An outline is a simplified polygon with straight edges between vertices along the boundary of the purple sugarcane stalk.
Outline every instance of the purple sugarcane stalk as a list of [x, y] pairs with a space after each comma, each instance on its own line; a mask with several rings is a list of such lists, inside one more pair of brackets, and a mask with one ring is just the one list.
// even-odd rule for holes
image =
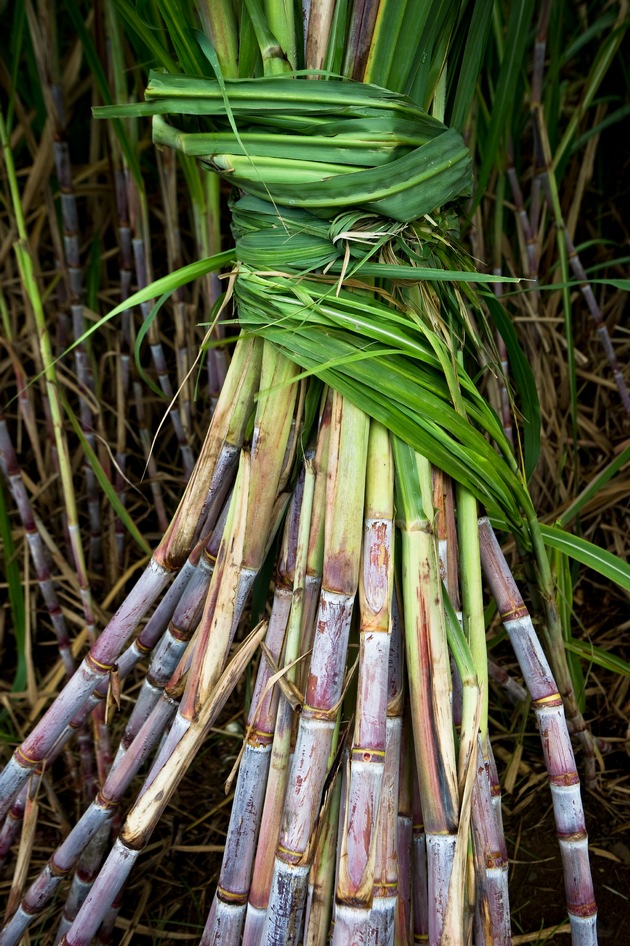
[[367, 459], [367, 476], [363, 544], [359, 594], [360, 614], [360, 658], [355, 733], [351, 752], [346, 817], [339, 861], [333, 946], [363, 940], [368, 932], [374, 881], [373, 877], [376, 830], [384, 769], [387, 732], [388, 674], [391, 626], [390, 622], [393, 579], [393, 467], [388, 431], [373, 420], [370, 429]]
[[488, 660], [488, 670], [490, 678], [504, 690], [511, 702], [515, 705], [519, 703], [524, 702], [527, 697], [527, 691], [515, 678], [510, 675], [498, 664], [490, 658]]
[[[180, 739], [173, 754], [162, 768], [156, 772], [156, 760], [149, 775], [150, 785], [143, 790], [130, 812], [123, 828], [71, 928], [60, 942], [65, 946], [88, 946], [114, 901], [122, 889], [135, 862], [151, 837], [152, 833], [169, 801], [223, 707], [247, 663], [265, 634], [266, 628], [264, 624], [250, 634], [219, 679], [211, 699], [206, 702], [199, 716]], [[180, 687], [174, 675], [174, 687]]]
[[476, 875], [477, 887], [475, 928], [476, 943], [498, 946], [511, 946], [511, 932], [507, 877], [508, 865], [504, 841], [500, 832], [492, 800], [490, 780], [480, 738], [478, 743], [476, 776], [471, 798], [471, 824], [476, 856], [479, 868]]
[[522, 598], [488, 520], [480, 519], [479, 530], [482, 565], [504, 625], [509, 636], [530, 694], [540, 733], [552, 797], [556, 827], [563, 863], [567, 904], [574, 946], [597, 946], [597, 913], [588, 854], [588, 842], [578, 776], [570, 737], [567, 729], [562, 699]]
[[368, 925], [367, 946], [394, 946], [398, 898], [398, 880], [399, 876], [397, 842], [398, 814], [403, 702], [403, 648], [401, 622], [394, 595], [392, 603], [392, 627], [389, 654], [385, 762], [376, 833], [376, 842], [371, 913]]
[[[132, 244], [137, 286], [138, 290], [146, 288], [153, 279], [150, 255], [150, 245], [146, 238], [148, 231], [146, 199], [145, 195], [140, 195], [135, 181], [130, 175], [127, 180], [131, 230], [133, 234]], [[177, 409], [173, 403], [174, 394], [168, 372], [165, 354], [154, 323], [149, 331], [149, 345], [159, 384], [167, 400], [169, 416], [180, 450], [184, 464], [185, 478], [189, 479], [194, 467], [194, 460], [192, 450], [189, 444]], [[155, 301], [151, 300], [141, 304], [140, 308], [144, 322], [149, 318]]]
[[84, 660], [46, 713], [30, 734], [18, 748], [0, 775], [0, 816], [4, 816], [22, 786], [34, 769], [45, 760], [68, 725], [89, 699], [91, 694], [114, 668], [117, 656], [133, 630], [172, 577], [172, 572], [158, 563], [153, 557], [133, 590], [115, 614]]
[[75, 669], [75, 664], [71, 649], [68, 628], [60, 606], [53, 580], [50, 574], [47, 551], [37, 527], [17, 458], [5, 420], [0, 415], [0, 465], [5, 475], [25, 532], [39, 587], [52, 623], [57, 642], [59, 653], [67, 678], [71, 677]]
[[31, 922], [39, 916], [63, 880], [67, 877], [86, 847], [99, 832], [109, 825], [129, 785], [154, 748], [175, 712], [177, 704], [169, 697], [163, 697], [138, 733], [137, 738], [124, 757], [113, 768], [101, 791], [31, 885], [15, 913], [0, 934], [0, 946], [15, 946]]
[[[264, 656], [260, 662], [253, 696], [247, 721], [247, 735], [243, 757], [240, 765], [232, 811], [226, 839], [224, 856], [216, 892], [200, 946], [229, 946], [240, 942], [249, 894], [257, 840], [262, 816], [278, 707], [278, 687], [267, 688], [273, 670]], [[303, 472], [296, 485], [286, 523], [272, 609], [265, 643], [274, 661], [278, 662], [283, 645], [293, 601], [300, 607], [303, 595], [308, 539], [311, 516], [314, 479], [312, 473], [308, 477], [308, 488], [304, 489], [306, 478]], [[298, 544], [300, 534], [302, 538], [298, 563]]]
[[[414, 825], [414, 784], [417, 780], [415, 773], [415, 760], [413, 746], [413, 727], [407, 698], [402, 724], [399, 780], [398, 809], [396, 832], [396, 845], [398, 865], [397, 907], [395, 929], [395, 943], [404, 946], [411, 946], [414, 940], [415, 902], [418, 895], [426, 900], [427, 893], [426, 839], [421, 814], [418, 822]], [[428, 910], [425, 914], [424, 935], [428, 936]], [[418, 849], [416, 839], [421, 836]]]
[[135, 738], [138, 731], [150, 714], [176, 668], [193, 633], [199, 622], [214, 568], [227, 513], [228, 503], [205, 549], [201, 550], [203, 539], [192, 553], [169, 591], [174, 590], [177, 583], [182, 579], [178, 595], [164, 607], [168, 594], [149, 621], [144, 633], [149, 630], [167, 628], [152, 657], [149, 669], [122, 738], [119, 750], [119, 755], [124, 753]]
[[[295, 717], [291, 703], [285, 696], [281, 696], [276, 716], [274, 738], [264, 807], [244, 929], [243, 946], [259, 946], [262, 934], [272, 881], [275, 851], [280, 829], [288, 775], [292, 733]], [[330, 435], [332, 397], [328, 392], [322, 408], [314, 461], [315, 483], [308, 547], [302, 614], [298, 621], [297, 609], [292, 610], [289, 630], [284, 650], [284, 664], [288, 682], [297, 683], [301, 691], [304, 687], [306, 675], [301, 665], [291, 666], [298, 656], [303, 656], [311, 650], [322, 573], [326, 490]]]
[[[93, 931], [114, 898], [121, 891], [127, 871], [131, 869], [134, 859], [128, 850], [135, 850], [137, 830], [132, 825], [142, 817], [143, 808], [157, 791], [160, 801], [155, 811], [162, 810], [170, 797], [154, 785], [167, 773], [176, 782], [184, 772], [181, 767], [171, 774], [171, 762], [181, 753], [189, 753], [191, 744], [200, 738], [200, 718], [207, 714], [206, 705], [216, 684], [244, 606], [249, 589], [275, 532], [285, 501], [276, 495], [278, 479], [282, 471], [282, 462], [278, 466], [276, 478], [266, 482], [266, 501], [262, 504], [253, 484], [250, 495], [250, 465], [264, 464], [264, 452], [278, 447], [277, 438], [259, 436], [257, 450], [252, 446], [252, 460], [244, 453], [241, 459], [241, 469], [231, 502], [232, 512], [219, 552], [219, 560], [210, 585], [181, 708], [146, 779], [137, 803], [138, 813], [121, 841], [122, 848], [117, 843], [110, 858], [120, 861], [121, 873], [115, 884], [108, 859], [94, 887], [95, 899], [89, 894], [68, 936], [67, 942], [75, 942], [76, 926], [84, 933], [88, 916]], [[282, 390], [285, 411], [284, 446], [287, 442], [296, 394]], [[273, 400], [273, 395], [268, 394], [257, 418], [260, 424], [269, 422], [271, 415], [278, 419], [278, 407]], [[246, 537], [246, 525], [251, 516], [244, 511], [249, 510], [259, 529]], [[256, 550], [250, 565], [246, 563], [245, 554], [248, 548]], [[142, 829], [143, 837], [150, 835], [156, 820], [152, 817], [150, 827]], [[266, 520], [260, 521], [261, 505], [266, 511]], [[223, 659], [210, 659], [216, 654]], [[291, 373], [296, 370], [287, 364]], [[215, 653], [209, 656], [212, 647]]]
[[[253, 400], [256, 368], [260, 363], [261, 352], [256, 340], [245, 340], [235, 351], [233, 362], [235, 368], [231, 382], [226, 383], [203, 445], [200, 457], [169, 527], [145, 570], [134, 588], [112, 618], [70, 681], [0, 774], [0, 817], [4, 817], [20, 789], [35, 767], [45, 759], [93, 693], [115, 667], [116, 659], [136, 626], [184, 563], [193, 545], [198, 539], [215, 504], [225, 497], [238, 449], [225, 439], [231, 429], [235, 411], [239, 411], [239, 418], [246, 417]], [[233, 432], [238, 437], [243, 435], [245, 421], [239, 420]], [[253, 370], [248, 376], [247, 367]]]
[[262, 941], [265, 946], [295, 943], [301, 929], [309, 869], [312, 861], [313, 828], [319, 809], [343, 685], [348, 637], [354, 601], [358, 585], [364, 485], [356, 470], [365, 470], [368, 433], [367, 417], [335, 392], [333, 398], [325, 535], [324, 569], [315, 637], [305, 698], [290, 775]]

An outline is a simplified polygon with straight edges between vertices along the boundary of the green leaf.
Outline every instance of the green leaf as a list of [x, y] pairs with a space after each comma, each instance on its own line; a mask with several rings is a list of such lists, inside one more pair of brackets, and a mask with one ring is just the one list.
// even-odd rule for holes
[[64, 354], [71, 351], [116, 316], [129, 309], [146, 302], [150, 301], [163, 294], [170, 294], [176, 289], [208, 273], [213, 272], [235, 261], [235, 250], [229, 250], [187, 265], [164, 277], [159, 278], [149, 285], [133, 294], [88, 328], [81, 337], [76, 340], [69, 346]]
[[154, 57], [157, 63], [171, 73], [177, 73], [181, 71], [177, 63], [159, 41], [157, 31], [153, 30], [137, 12], [136, 5], [128, 0], [114, 0], [116, 6], [122, 16], [126, 19], [132, 30], [142, 41]]
[[603, 576], [616, 583], [625, 591], [630, 593], [630, 565], [611, 553], [582, 538], [569, 534], [557, 526], [547, 526], [541, 524], [540, 528], [545, 544], [564, 553], [584, 565], [593, 569]]
[[595, 645], [588, 641], [577, 640], [573, 638], [565, 643], [565, 649], [571, 653], [577, 655], [581, 658], [597, 665], [613, 673], [623, 676], [630, 677], [630, 664], [621, 658]]
[[[109, 85], [100, 59], [89, 32], [86, 28], [76, 0], [67, 0], [67, 8], [70, 19], [81, 43], [90, 68], [91, 76], [96, 82], [100, 94], [104, 102], [111, 106], [113, 101]], [[114, 119], [113, 126], [126, 162], [135, 181], [142, 182], [142, 175], [139, 163], [134, 149], [122, 123], [118, 119]]]
[[182, 70], [190, 74], [208, 74], [203, 57], [199, 53], [199, 48], [193, 37], [196, 24], [193, 18], [189, 16], [190, 4], [181, 2], [181, 0], [158, 0], [158, 5], [166, 27], [166, 32], [174, 47]]
[[615, 288], [628, 292], [630, 292], [630, 279], [624, 279], [611, 278], [604, 280], [592, 280], [589, 282], [612, 285]]
[[524, 68], [526, 51], [529, 40], [529, 32], [535, 5], [533, 0], [520, 0], [510, 5], [510, 15], [505, 46], [507, 52], [503, 59], [495, 93], [492, 101], [490, 125], [483, 146], [483, 160], [478, 174], [476, 203], [480, 200], [484, 193], [493, 167], [499, 163], [500, 157], [507, 145], [507, 139], [509, 132], [509, 117], [514, 106], [516, 87], [520, 71]]
[[524, 470], [527, 480], [531, 477], [536, 467], [540, 450], [541, 414], [536, 382], [530, 365], [520, 345], [512, 323], [501, 303], [491, 293], [484, 293], [484, 301], [488, 308], [492, 319], [504, 342], [508, 354], [510, 370], [520, 402], [520, 408], [523, 418], [523, 436]]
[[478, 0], [473, 6], [470, 22], [466, 21], [466, 43], [461, 66], [458, 74], [457, 85], [453, 107], [449, 119], [449, 123], [462, 133], [468, 120], [472, 101], [474, 96], [480, 69], [482, 64], [486, 47], [491, 20], [493, 0]]
[[[573, 641], [572, 627], [573, 619], [573, 581], [571, 571], [571, 562], [566, 554], [554, 548], [550, 557], [556, 582], [558, 611], [565, 645]], [[577, 696], [581, 713], [585, 711], [586, 704], [585, 697], [585, 677], [579, 660], [570, 649], [567, 655], [567, 662], [571, 678], [573, 689]]]
[[144, 339], [150, 330], [151, 326], [159, 311], [167, 300], [171, 295], [173, 291], [169, 291], [161, 296], [152, 308], [148, 316], [144, 320], [141, 325], [136, 338], [134, 346], [134, 359], [139, 374], [144, 382], [161, 400], [165, 397], [164, 393], [152, 380], [145, 371], [141, 363], [140, 356], [141, 347]]
[[594, 477], [559, 518], [557, 523], [564, 527], [581, 512], [583, 508], [597, 493], [624, 465], [630, 461], [630, 443], [619, 454], [619, 455]]

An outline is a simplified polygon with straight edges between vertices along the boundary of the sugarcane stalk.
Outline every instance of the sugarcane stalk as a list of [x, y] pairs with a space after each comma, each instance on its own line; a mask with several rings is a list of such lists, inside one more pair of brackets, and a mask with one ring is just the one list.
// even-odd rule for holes
[[111, 827], [110, 823], [104, 823], [92, 838], [83, 851], [75, 870], [71, 885], [55, 937], [55, 946], [59, 943], [63, 936], [70, 928], [80, 908], [92, 888], [95, 879], [99, 871], [109, 843]]
[[[247, 733], [226, 840], [224, 857], [216, 893], [200, 946], [239, 944], [244, 923], [269, 768], [278, 706], [278, 689], [268, 687], [273, 670], [264, 656], [260, 663], [247, 723]], [[295, 607], [294, 621], [300, 621], [314, 490], [314, 473], [308, 461], [305, 473], [294, 494], [285, 529], [272, 610], [265, 643], [275, 661], [279, 659], [291, 611]]]
[[[268, 782], [245, 923], [243, 946], [258, 946], [262, 934], [272, 881], [275, 853], [283, 812], [283, 807], [289, 771], [289, 759], [294, 718], [293, 708], [287, 697], [281, 694], [277, 711]], [[294, 685], [299, 682], [302, 691], [300, 667], [295, 664], [296, 660], [310, 651], [312, 644], [311, 628], [315, 623], [316, 610], [322, 572], [326, 490], [330, 435], [332, 395], [326, 396], [321, 416], [314, 461], [315, 484], [307, 555], [304, 594], [300, 595], [298, 586], [289, 617], [283, 661], [287, 682]]]
[[433, 946], [439, 944], [447, 908], [459, 818], [459, 799], [450, 697], [451, 686], [446, 641], [446, 631], [436, 550], [430, 524], [432, 503], [430, 473], [410, 447], [395, 438], [394, 446], [399, 524], [402, 533], [405, 640], [419, 789], [426, 833], [429, 901], [435, 908], [429, 913], [429, 943]]
[[[265, 344], [262, 364], [261, 387], [252, 440], [251, 458], [243, 454], [241, 460], [243, 483], [240, 491], [235, 490], [230, 512], [234, 525], [226, 525], [226, 534], [233, 528], [228, 561], [217, 592], [217, 602], [210, 608], [207, 603], [200, 624], [196, 658], [190, 674], [176, 724], [183, 729], [197, 713], [214, 685], [241, 616], [247, 596], [264, 558], [277, 517], [277, 507], [296, 398], [297, 388], [290, 383], [297, 370], [290, 362]], [[175, 740], [178, 729], [174, 726], [168, 739]]]
[[308, 881], [308, 891], [304, 925], [304, 946], [327, 946], [329, 939], [329, 931], [333, 908], [337, 839], [339, 828], [343, 782], [341, 778], [337, 778], [333, 787], [330, 805], [326, 813], [326, 821], [322, 831]]
[[[200, 617], [204, 599], [212, 573], [215, 557], [206, 550], [200, 562], [201, 547], [204, 541], [203, 536], [140, 636], [139, 652], [158, 636], [170, 614], [174, 617], [153, 656], [149, 670], [122, 739], [116, 759], [117, 764], [123, 758], [128, 747], [133, 746], [140, 729], [147, 720], [153, 720], [153, 732], [159, 734], [164, 729], [158, 720], [156, 729], [154, 706], [157, 713], [163, 713], [173, 702], [169, 694], [164, 692], [169, 679], [174, 674], [183, 652]], [[68, 902], [59, 928], [58, 939], [69, 929], [98, 872], [109, 838], [109, 825], [90, 841], [78, 864]], [[219, 544], [225, 520], [220, 516], [218, 525], [208, 545]], [[119, 669], [121, 680], [128, 673], [132, 663], [128, 658]], [[146, 737], [141, 743], [145, 754]], [[166, 707], [160, 698], [166, 698]]]
[[44, 761], [55, 745], [58, 739], [75, 715], [89, 699], [92, 692], [114, 667], [117, 654], [137, 624], [172, 577], [172, 572], [162, 566], [153, 558], [132, 591], [113, 617], [95, 645], [42, 719], [12, 756], [0, 775], [0, 816], [4, 815], [23, 784], [37, 765]]
[[500, 686], [514, 705], [523, 702], [527, 699], [527, 691], [516, 679], [505, 671], [506, 670], [490, 657], [488, 659], [488, 674], [489, 678]]
[[418, 780], [413, 778], [413, 793], [412, 812], [413, 816], [412, 833], [413, 918], [413, 941], [428, 941], [429, 929], [429, 913], [427, 867], [427, 851], [426, 836]]
[[[149, 236], [148, 209], [146, 194], [135, 178], [129, 176], [127, 180], [129, 217], [132, 234], [132, 245], [137, 287], [143, 290], [153, 281], [153, 272]], [[163, 347], [154, 321], [149, 328], [149, 346], [159, 385], [169, 405], [168, 413], [181, 453], [186, 481], [190, 478], [195, 464], [191, 447], [183, 427], [179, 413], [174, 403], [174, 395]], [[139, 304], [143, 320], [148, 321], [156, 300], [150, 300]]]
[[473, 788], [471, 820], [472, 832], [479, 869], [476, 874], [477, 890], [476, 894], [475, 933], [476, 941], [481, 944], [492, 943], [498, 946], [511, 946], [511, 930], [508, 889], [508, 866], [504, 840], [500, 834], [500, 828], [494, 807], [487, 761], [483, 746], [483, 740], [480, 736], [477, 756], [475, 784]]
[[[166, 630], [152, 656], [150, 666], [124, 732], [118, 751], [119, 755], [124, 753], [159, 699], [176, 668], [189, 641], [199, 622], [216, 561], [228, 511], [229, 503], [228, 502], [205, 549], [202, 538], [147, 624], [139, 639], [142, 648], [149, 646], [143, 642], [149, 631], [157, 634], [167, 624]], [[169, 600], [169, 594], [182, 578], [178, 595]]]
[[171, 697], [159, 701], [155, 710], [141, 728], [136, 739], [124, 757], [115, 764], [103, 787], [89, 807], [28, 889], [16, 911], [0, 934], [0, 946], [16, 946], [29, 924], [39, 916], [60, 885], [67, 877], [86, 847], [101, 830], [108, 829], [127, 788], [156, 745], [175, 712], [177, 704]]
[[[226, 529], [224, 567], [214, 572], [196, 640], [196, 649], [179, 712], [146, 780], [135, 809], [128, 819], [128, 836], [135, 839], [136, 825], [141, 822], [165, 771], [174, 779], [182, 776], [171, 767], [181, 752], [185, 754], [192, 738], [199, 737], [198, 720], [204, 716], [206, 704], [223, 664], [246, 599], [247, 592], [262, 561], [279, 514], [277, 490], [284, 471], [285, 456], [295, 401], [296, 387], [283, 384], [296, 370], [284, 359], [276, 359], [271, 351], [263, 367], [263, 398], [256, 417], [251, 460], [247, 454], [243, 454]], [[271, 475], [261, 490], [250, 492], [250, 467], [265, 469], [264, 460], [272, 449]], [[99, 878], [103, 889], [113, 896], [121, 890], [121, 883], [113, 890], [107, 861]], [[128, 853], [127, 839], [122, 837], [123, 851], [115, 850], [130, 869], [134, 860]], [[158, 808], [167, 803], [166, 793], [159, 793]], [[273, 430], [270, 421], [272, 416], [277, 422], [280, 415], [285, 419]], [[246, 534], [246, 527], [255, 530]]]
[[401, 621], [394, 596], [392, 600], [392, 627], [389, 653], [385, 761], [376, 832], [376, 844], [374, 864], [373, 895], [366, 941], [368, 946], [394, 946], [398, 898], [398, 851], [397, 846], [399, 786], [400, 781], [403, 698], [403, 647]]
[[50, 572], [47, 551], [37, 527], [33, 511], [21, 473], [18, 461], [5, 420], [0, 415], [0, 466], [6, 478], [22, 522], [40, 590], [55, 633], [60, 658], [67, 678], [71, 677], [75, 668], [75, 662], [71, 650], [69, 633]]
[[358, 0], [353, 5], [350, 20], [344, 58], [343, 73], [353, 79], [363, 81], [365, 69], [372, 41], [372, 36], [379, 7], [379, 0]]
[[262, 941], [266, 945], [295, 942], [301, 928], [308, 875], [313, 854], [311, 849], [313, 828], [324, 784], [339, 701], [342, 693], [349, 627], [359, 578], [360, 536], [365, 485], [362, 473], [365, 468], [368, 434], [368, 420], [364, 414], [335, 392], [333, 398], [325, 527], [324, 567], [316, 631], [303, 710], [301, 715], [274, 867], [274, 874]]
[[432, 469], [433, 493], [433, 504], [435, 512], [435, 529], [438, 541], [438, 554], [442, 581], [457, 615], [461, 620], [461, 609], [457, 536], [455, 516], [454, 490], [452, 480], [440, 470], [434, 467]]
[[[79, 217], [74, 188], [68, 143], [66, 139], [67, 125], [57, 58], [56, 26], [53, 8], [39, 2], [37, 14], [29, 1], [26, 5], [27, 17], [42, 89], [53, 130], [53, 150], [58, 181], [61, 193], [61, 214], [63, 226], [63, 256], [69, 289], [75, 347], [75, 363], [79, 385], [79, 399], [81, 423], [85, 435], [91, 447], [95, 448], [93, 413], [86, 393], [93, 392], [94, 383], [86, 349], [82, 339], [85, 329], [83, 298], [83, 280], [79, 249]], [[102, 559], [100, 507], [96, 478], [90, 464], [86, 460], [84, 467], [90, 525], [90, 548], [92, 560], [98, 565]], [[79, 569], [82, 601], [89, 629], [94, 623], [87, 573]], [[95, 640], [96, 631], [94, 627], [91, 632]]]
[[63, 946], [88, 946], [115, 898], [122, 888], [136, 860], [148, 841], [165, 808], [198, 751], [255, 650], [267, 632], [264, 622], [250, 634], [222, 673], [213, 692], [202, 708], [198, 717], [182, 736], [170, 757], [157, 773], [152, 771], [153, 779], [141, 794], [128, 815], [123, 828], [71, 928], [60, 941]]
[[[190, 596], [194, 595], [194, 583], [189, 581], [193, 567], [189, 560], [168, 589], [162, 600], [140, 634], [120, 656], [115, 665], [115, 671], [118, 682], [122, 683], [139, 661], [153, 649], [164, 630], [164, 626], [175, 609], [185, 613], [194, 610], [189, 597], [183, 594], [184, 586], [193, 584], [193, 589], [188, 589]], [[58, 756], [65, 745], [84, 724], [94, 707], [106, 699], [111, 681], [107, 675], [93, 691], [85, 704], [60, 734], [47, 758], [49, 764]], [[168, 631], [153, 657], [150, 669], [157, 675], [168, 661], [164, 656], [165, 651], [176, 650], [169, 676], [174, 670], [176, 662], [193, 629], [188, 627], [181, 635]], [[167, 681], [168, 677], [163, 682], [150, 706], [142, 699], [139, 711], [136, 704], [119, 748], [116, 761], [136, 735], [138, 729], [144, 722]], [[151, 686], [143, 687], [142, 693]], [[183, 595], [184, 601], [178, 602]]]
[[239, 74], [238, 57], [239, 41], [238, 28], [235, 10], [231, 4], [222, 2], [217, 3], [212, 0], [197, 0], [196, 5], [205, 28], [205, 33], [209, 36], [216, 51], [222, 73], [227, 78], [237, 78]]
[[471, 825], [477, 861], [481, 869], [477, 876], [478, 890], [475, 921], [479, 943], [493, 942], [498, 946], [511, 946], [511, 932], [508, 883], [508, 863], [502, 821], [493, 802], [489, 762], [491, 751], [488, 729], [488, 661], [486, 644], [479, 542], [477, 501], [465, 488], [458, 486], [457, 493], [463, 605], [463, 628], [469, 642], [481, 693], [481, 729], [476, 761], [477, 771], [472, 793]]
[[244, 506], [249, 486], [250, 457], [243, 452], [241, 461], [215, 568], [214, 568], [207, 593], [203, 598], [203, 611], [198, 627], [180, 663], [182, 674], [186, 674], [185, 687], [177, 714], [164, 740], [143, 785], [139, 798], [149, 790], [154, 780], [172, 759], [179, 743], [198, 717], [203, 701], [197, 701], [199, 687], [198, 683], [212, 624], [217, 616], [221, 637], [231, 636], [235, 629], [236, 600], [242, 563], [244, 523]]
[[566, 899], [574, 946], [594, 946], [597, 942], [597, 913], [588, 854], [588, 840], [580, 791], [580, 783], [570, 738], [566, 726], [563, 702], [527, 610], [488, 519], [479, 520], [479, 531], [482, 566], [516, 655], [530, 694], [540, 733], [552, 797], [556, 827], [563, 863]]
[[341, 735], [341, 722], [342, 708], [340, 705], [333, 735], [329, 760], [329, 775], [324, 790], [322, 806], [316, 824], [316, 840], [315, 852], [308, 880], [307, 899], [304, 918], [302, 941], [330, 943], [330, 934], [335, 915], [334, 893], [338, 880], [339, 856], [345, 818], [345, 805], [347, 798], [347, 765], [340, 764], [343, 756], [347, 757], [346, 745], [348, 730]]
[[306, 61], [311, 69], [323, 69], [335, 5], [334, 0], [311, 0], [309, 13], [306, 44]]
[[[450, 624], [452, 634], [462, 627], [467, 645], [463, 641], [459, 660], [455, 659], [453, 712], [460, 737], [459, 784], [461, 794], [467, 764], [476, 765], [477, 773], [471, 796], [471, 820], [476, 847], [476, 861], [479, 867], [476, 920], [479, 943], [493, 942], [506, 944], [510, 938], [510, 922], [507, 880], [507, 860], [501, 822], [497, 817], [492, 803], [487, 761], [491, 753], [487, 727], [487, 692], [488, 670], [478, 537], [476, 500], [463, 486], [457, 485], [459, 542], [454, 527], [454, 508], [452, 492], [443, 496], [444, 538], [440, 540], [439, 550], [443, 573], [452, 577], [444, 583], [453, 609]], [[481, 758], [474, 733], [467, 724], [472, 718], [480, 720], [482, 753]], [[454, 569], [448, 565], [459, 546], [460, 569]], [[462, 597], [462, 611], [460, 605], [456, 576], [461, 575]], [[434, 497], [436, 484], [442, 478], [434, 473]], [[479, 704], [475, 711], [472, 705], [475, 698]], [[468, 654], [471, 665], [466, 669]], [[475, 697], [470, 687], [480, 695]], [[447, 515], [450, 523], [446, 528]], [[458, 650], [452, 646], [453, 654]]]
[[273, 0], [264, 0], [264, 7], [266, 19], [270, 29], [277, 40], [292, 70], [297, 68], [296, 31], [294, 8], [293, 4], [289, 2], [278, 3]]
[[362, 564], [359, 589], [360, 621], [360, 659], [355, 732], [351, 754], [345, 824], [340, 854], [336, 901], [333, 946], [361, 941], [367, 933], [374, 882], [373, 878], [377, 820], [384, 767], [387, 728], [388, 668], [391, 627], [390, 623], [393, 576], [393, 469], [388, 431], [378, 423], [371, 423], [368, 445]]
[[[316, 625], [316, 620], [323, 569], [326, 497], [332, 411], [332, 390], [326, 389], [323, 399], [314, 461], [315, 483], [312, 524], [309, 538], [302, 623], [302, 654], [312, 649]], [[305, 690], [308, 676], [308, 662], [304, 661], [299, 670], [297, 678], [301, 692]]]
[[26, 804], [31, 781], [29, 780], [22, 788], [6, 816], [0, 832], [0, 868], [2, 868], [6, 862], [8, 856], [23, 823]]
[[[424, 825], [416, 819], [414, 811], [414, 781], [417, 782], [410, 706], [407, 698], [404, 708], [401, 737], [401, 750], [400, 754], [398, 808], [396, 831], [396, 844], [398, 875], [397, 894], [398, 898], [395, 922], [395, 946], [409, 946], [413, 942], [416, 911], [416, 898], [419, 896], [427, 902], [426, 840], [424, 833]], [[418, 853], [416, 839], [419, 835], [423, 836], [421, 847], [424, 857], [419, 869]]]
[[230, 483], [228, 477], [239, 449], [237, 442], [243, 436], [257, 385], [262, 346], [256, 339], [248, 339], [236, 344], [230, 380], [224, 389], [214, 414], [198, 461], [173, 519], [140, 579], [113, 617], [66, 687], [0, 774], [0, 817], [4, 816], [24, 781], [37, 764], [44, 760], [68, 725], [89, 699], [91, 694], [113, 669], [117, 656], [135, 627], [187, 558], [191, 547], [202, 531], [213, 505], [223, 499]]

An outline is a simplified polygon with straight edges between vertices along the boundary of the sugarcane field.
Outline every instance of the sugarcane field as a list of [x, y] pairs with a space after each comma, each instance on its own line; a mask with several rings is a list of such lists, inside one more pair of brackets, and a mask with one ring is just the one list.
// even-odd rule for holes
[[629, 227], [630, 8], [624, 0], [187, 0], [0, 0], [0, 870], [0, 946], [193, 946], [591, 946], [626, 943], [630, 910], [630, 418]]

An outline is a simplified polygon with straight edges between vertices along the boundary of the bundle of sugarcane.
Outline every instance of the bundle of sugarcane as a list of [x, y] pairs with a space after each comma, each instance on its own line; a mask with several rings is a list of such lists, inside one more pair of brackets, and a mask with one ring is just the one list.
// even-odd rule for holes
[[[107, 916], [248, 659], [261, 650], [221, 872], [201, 943], [353, 943], [508, 944], [511, 936], [499, 786], [488, 734], [488, 680], [481, 567], [516, 651], [540, 726], [565, 870], [567, 903], [574, 944], [596, 943], [596, 914], [579, 785], [562, 703], [588, 752], [591, 746], [568, 673], [544, 538], [527, 491], [525, 471], [536, 459], [527, 452], [523, 466], [474, 378], [484, 349], [497, 366], [482, 285], [492, 280], [477, 273], [458, 243], [456, 202], [472, 192], [471, 162], [461, 134], [482, 52], [491, 6], [311, 1], [305, 37], [289, 3], [201, 3], [207, 36], [179, 32], [174, 40], [210, 65], [216, 77], [152, 73], [144, 103], [101, 110], [102, 117], [152, 115], [155, 143], [198, 158], [235, 187], [231, 205], [235, 246], [226, 300], [234, 301], [240, 334], [207, 437], [175, 517], [142, 577], [63, 691], [0, 775], [2, 812], [56, 754], [106, 691], [111, 671], [121, 678], [150, 650], [150, 669], [111, 772], [94, 801], [30, 888], [0, 935], [1, 946], [16, 943], [94, 838], [108, 828], [132, 778], [155, 749], [145, 782], [73, 923], [64, 927], [63, 944], [88, 944]], [[491, 527], [511, 533], [532, 565], [532, 590], [544, 611], [543, 650]], [[280, 534], [270, 617], [234, 648], [251, 588]], [[527, 371], [504, 319], [498, 326], [522, 374]], [[163, 591], [164, 595], [133, 644], [128, 640]]]

